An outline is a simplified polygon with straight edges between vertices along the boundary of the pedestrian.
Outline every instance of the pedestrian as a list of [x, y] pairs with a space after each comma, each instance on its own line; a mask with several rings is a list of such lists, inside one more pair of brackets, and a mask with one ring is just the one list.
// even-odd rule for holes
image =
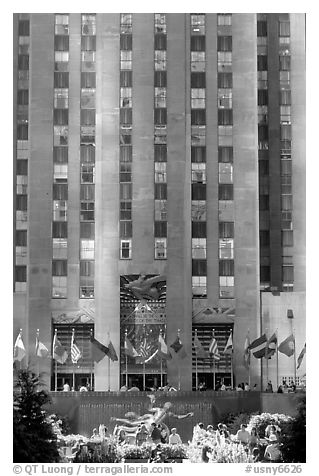
[[140, 425], [136, 434], [136, 443], [139, 447], [140, 446], [147, 441], [149, 434], [145, 425], [146, 424], [141, 424], [143, 425]]
[[182, 441], [178, 433], [176, 428], [172, 428], [171, 433], [169, 437], [169, 444], [173, 445], [182, 444]]
[[168, 433], [166, 429], [167, 428], [162, 427], [160, 431], [161, 433], [161, 443], [163, 444], [167, 444], [168, 442]]
[[70, 386], [68, 382], [69, 381], [65, 381], [64, 385], [63, 386], [63, 391], [70, 391]]
[[151, 425], [151, 435], [150, 435], [153, 442], [153, 443], [157, 445], [160, 444], [161, 440], [161, 434], [160, 430], [157, 426], [156, 423], [153, 422]]
[[266, 392], [271, 393], [273, 393], [273, 388], [272, 383], [269, 379], [269, 381], [266, 388]]
[[250, 387], [247, 381], [245, 384], [244, 390], [246, 391], [250, 391]]
[[254, 426], [251, 430], [250, 437], [249, 435], [248, 443], [250, 450], [253, 450], [254, 448], [259, 446], [260, 442], [259, 436], [258, 435], [257, 430]]
[[265, 450], [264, 457], [268, 460], [274, 462], [280, 462], [282, 458], [282, 457], [278, 444], [277, 436], [275, 434], [271, 434], [268, 439], [269, 443]]
[[246, 425], [244, 424], [242, 424], [236, 435], [236, 439], [241, 443], [246, 444], [244, 445], [248, 444], [250, 436], [250, 434], [246, 429]]

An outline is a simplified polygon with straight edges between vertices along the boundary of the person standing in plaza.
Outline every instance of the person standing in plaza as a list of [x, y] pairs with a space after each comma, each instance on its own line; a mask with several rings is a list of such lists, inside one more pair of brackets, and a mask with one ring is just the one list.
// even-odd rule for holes
[[161, 434], [160, 430], [156, 424], [157, 423], [152, 423], [151, 426], [151, 438], [154, 444], [158, 445], [161, 441]]
[[171, 435], [169, 437], [169, 444], [173, 445], [182, 444], [182, 441], [178, 433], [176, 428], [172, 428], [171, 433]]

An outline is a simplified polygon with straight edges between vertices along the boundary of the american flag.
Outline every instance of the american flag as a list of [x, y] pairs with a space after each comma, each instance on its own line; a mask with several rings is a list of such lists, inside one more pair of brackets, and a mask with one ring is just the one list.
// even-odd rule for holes
[[209, 346], [209, 352], [211, 356], [214, 360], [220, 360], [220, 356], [219, 353], [216, 339], [213, 337], [211, 342]]
[[71, 342], [71, 359], [73, 364], [76, 364], [78, 361], [82, 356], [81, 352], [78, 346], [75, 341], [74, 334], [74, 330], [73, 332]]

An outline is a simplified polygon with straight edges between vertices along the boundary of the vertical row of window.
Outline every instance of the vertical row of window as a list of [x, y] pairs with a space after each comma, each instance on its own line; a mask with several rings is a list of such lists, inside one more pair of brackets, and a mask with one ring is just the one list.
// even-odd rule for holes
[[260, 280], [262, 288], [270, 286], [270, 267], [269, 248], [270, 242], [269, 219], [264, 219], [264, 214], [268, 214], [269, 206], [269, 154], [268, 131], [268, 33], [267, 14], [261, 13], [257, 15], [257, 69], [258, 91], [258, 154], [259, 176], [259, 197], [260, 225], [259, 237], [260, 247]]
[[132, 111], [132, 88], [133, 84], [132, 71], [132, 49], [133, 35], [132, 14], [120, 14], [120, 136], [119, 140], [120, 154], [119, 174], [120, 188], [120, 259], [132, 259], [132, 126], [133, 122]]
[[220, 298], [234, 298], [234, 202], [233, 179], [233, 120], [232, 97], [232, 16], [229, 14], [217, 14], [217, 20], [218, 26], [217, 47], [218, 89], [217, 93], [218, 99], [218, 168], [219, 172], [218, 179], [219, 219], [219, 294]]
[[166, 58], [167, 52], [167, 31], [166, 14], [154, 14], [154, 201], [154, 239], [155, 259], [166, 259], [167, 255], [167, 102], [167, 62]]
[[19, 14], [18, 25], [18, 80], [17, 103], [17, 118], [16, 116], [17, 128], [16, 157], [16, 212], [15, 249], [15, 284], [14, 288], [15, 292], [25, 292], [27, 280], [27, 220], [28, 198], [28, 169], [29, 151], [28, 132], [29, 86], [29, 56], [30, 34], [30, 22], [28, 14]]
[[67, 220], [68, 204], [68, 157], [69, 117], [69, 14], [55, 14], [54, 59], [54, 96], [53, 129], [54, 138], [53, 143], [53, 203], [52, 226], [52, 297], [57, 298], [67, 298], [67, 261], [68, 239], [68, 224]]
[[283, 252], [282, 261], [282, 281], [283, 291], [293, 291], [294, 274], [293, 259], [289, 249], [293, 244], [293, 218], [292, 213], [293, 209], [292, 196], [292, 167], [291, 144], [292, 139], [291, 132], [291, 95], [290, 72], [291, 57], [290, 54], [290, 23], [289, 14], [279, 14], [279, 67], [280, 89], [280, 150], [281, 172], [281, 217], [282, 239]]
[[94, 298], [95, 256], [95, 148], [96, 126], [96, 14], [81, 14], [81, 84], [80, 107], [80, 298]]
[[198, 298], [207, 296], [207, 258], [206, 254], [207, 244], [207, 238], [206, 215], [207, 208], [206, 195], [206, 35], [205, 14], [191, 14], [190, 17], [191, 36], [190, 40], [191, 60], [191, 150], [191, 197], [192, 203], [191, 208], [192, 230], [192, 292], [193, 296]]

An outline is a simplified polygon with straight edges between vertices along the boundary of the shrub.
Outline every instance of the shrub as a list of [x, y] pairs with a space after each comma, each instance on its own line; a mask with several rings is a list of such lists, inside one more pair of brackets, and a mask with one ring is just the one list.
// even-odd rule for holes
[[[205, 445], [208, 450], [208, 457], [210, 463], [243, 463], [252, 462], [252, 457], [246, 452], [244, 447], [240, 444], [232, 442], [226, 443], [222, 445], [217, 444], [217, 442], [212, 440], [211, 442], [206, 441]], [[188, 457], [191, 463], [199, 463], [203, 462], [202, 458], [202, 454], [203, 446], [190, 444], [187, 451]]]
[[247, 413], [241, 412], [242, 413], [232, 414], [234, 413], [229, 413], [225, 415], [221, 418], [221, 422], [227, 425], [227, 428], [230, 433], [235, 434], [236, 434], [242, 424], [244, 424], [248, 425], [250, 419], [252, 415]]
[[252, 416], [249, 421], [247, 428], [248, 431], [250, 432], [253, 427], [255, 427], [260, 437], [264, 437], [266, 427], [270, 424], [277, 425], [282, 431], [283, 427], [289, 422], [292, 421], [292, 417], [284, 414], [278, 414], [263, 413], [257, 414]]
[[140, 446], [134, 445], [128, 445], [118, 446], [117, 449], [117, 457], [119, 461], [123, 460], [124, 459], [149, 459], [151, 456], [151, 454], [153, 446], [148, 444], [144, 444]]
[[304, 396], [299, 403], [297, 416], [287, 423], [285, 425], [279, 440], [280, 442], [283, 461], [291, 463], [301, 463], [306, 462], [306, 397]]
[[170, 459], [186, 459], [187, 457], [187, 446], [183, 444], [175, 445], [164, 444], [160, 445], [160, 450], [165, 460]]
[[15, 384], [13, 399], [14, 406], [13, 411], [13, 461], [16, 463], [41, 463], [60, 462], [56, 435], [53, 430], [51, 423], [47, 420], [47, 416], [42, 407], [51, 401], [47, 392], [40, 389], [41, 383], [36, 375], [27, 370], [21, 370], [17, 372]]

